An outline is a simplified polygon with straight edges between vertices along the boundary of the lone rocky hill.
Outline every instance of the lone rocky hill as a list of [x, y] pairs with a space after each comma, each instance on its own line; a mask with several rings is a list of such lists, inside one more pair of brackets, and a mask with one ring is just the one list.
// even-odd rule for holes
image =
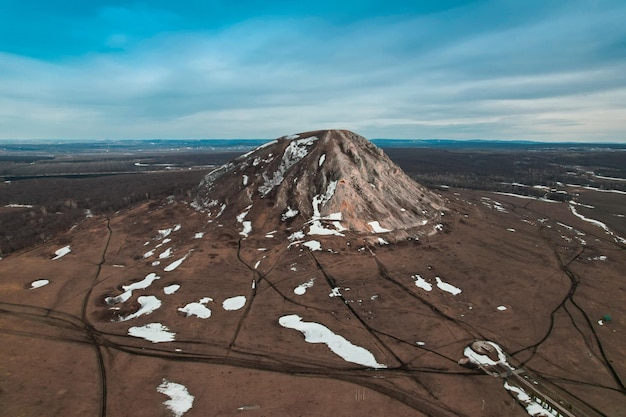
[[283, 225], [292, 230], [291, 241], [309, 235], [343, 235], [352, 231], [366, 236], [385, 232], [388, 240], [433, 232], [444, 209], [444, 203], [439, 196], [412, 180], [377, 147], [363, 137], [346, 130], [323, 130], [290, 135], [267, 143], [208, 174], [196, 190], [195, 206], [205, 210], [229, 223], [239, 223], [242, 234], [271, 232]]

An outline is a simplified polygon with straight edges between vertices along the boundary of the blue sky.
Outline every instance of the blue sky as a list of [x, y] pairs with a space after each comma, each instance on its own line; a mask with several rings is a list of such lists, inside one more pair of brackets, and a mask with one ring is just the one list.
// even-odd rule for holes
[[381, 1], [252, 1], [168, 1], [0, 0], [0, 139], [66, 138], [71, 139], [165, 138], [271, 138], [311, 129], [346, 128], [371, 138], [519, 139], [549, 141], [626, 142], [626, 1], [621, 0]]

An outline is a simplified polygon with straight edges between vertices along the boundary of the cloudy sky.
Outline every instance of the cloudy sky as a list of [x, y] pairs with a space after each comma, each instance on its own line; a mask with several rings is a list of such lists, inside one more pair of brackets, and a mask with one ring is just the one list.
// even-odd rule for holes
[[347, 128], [370, 138], [520, 139], [549, 141], [626, 142], [626, 0], [493, 0], [475, 1], [447, 0], [321, 0], [311, 1], [279, 0], [186, 0], [170, 1], [0, 0], [0, 139], [63, 138], [92, 139], [145, 138], [270, 138], [310, 129]]

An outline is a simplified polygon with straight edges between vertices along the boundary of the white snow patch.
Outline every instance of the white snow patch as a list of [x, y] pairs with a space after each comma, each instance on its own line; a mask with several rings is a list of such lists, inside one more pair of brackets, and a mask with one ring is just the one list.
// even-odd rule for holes
[[194, 239], [199, 239], [203, 238], [204, 234], [204, 232], [197, 232], [196, 234], [195, 232]]
[[311, 278], [310, 280], [297, 286], [293, 291], [296, 295], [303, 295], [306, 293], [307, 289], [312, 287], [314, 283], [315, 278]]
[[342, 295], [339, 287], [334, 287], [329, 295], [329, 297], [341, 297]]
[[388, 242], [382, 238], [379, 237], [378, 240], [378, 244], [382, 246], [383, 245], [387, 245], [390, 243]]
[[242, 231], [238, 233], [244, 237], [248, 237], [249, 234], [252, 230], [252, 225], [251, 221], [244, 221], [245, 218], [249, 212], [252, 207], [252, 205], [248, 205], [250, 206], [246, 207], [245, 211], [241, 213], [236, 217], [238, 222], [242, 223], [243, 227]]
[[424, 346], [425, 344], [425, 342], [421, 341], [419, 341], [415, 343], [419, 346]]
[[246, 175], [244, 174], [242, 178], [242, 184], [243, 186], [247, 186], [248, 184], [249, 179], [248, 175]]
[[[326, 217], [322, 217], [320, 213], [320, 207], [327, 203], [331, 199], [335, 192], [338, 181], [330, 181], [324, 194], [314, 196], [312, 202], [313, 210], [313, 214], [308, 234], [311, 235], [330, 235], [345, 236], [339, 231], [346, 230], [339, 222], [342, 220], [342, 213], [332, 213]], [[333, 226], [338, 230], [329, 229], [322, 225], [321, 220], [333, 221]]]
[[[33, 205], [23, 204], [8, 204], [4, 206], [8, 208], [33, 208]], [[6, 184], [6, 181], [5, 182]]]
[[261, 262], [261, 260], [259, 260], [255, 263], [254, 268], [255, 269], [257, 269]]
[[172, 232], [172, 228], [168, 228], [166, 229], [158, 230], [158, 235], [156, 239], [159, 240], [164, 238], [168, 236]]
[[617, 240], [623, 244], [626, 244], [626, 239], [616, 235], [610, 230], [606, 224], [597, 220], [585, 217], [585, 216], [577, 212], [573, 204], [570, 203], [569, 207], [571, 212], [582, 220], [590, 223], [603, 229], [609, 235], [613, 236]]
[[246, 301], [246, 297], [244, 296], [236, 296], [224, 300], [222, 304], [224, 310], [231, 311], [239, 310], [240, 309], [245, 305]]
[[169, 248], [167, 249], [159, 255], [159, 259], [162, 259], [170, 257], [172, 252], [171, 248]]
[[166, 295], [170, 295], [175, 293], [180, 287], [180, 285], [178, 284], [171, 284], [173, 285], [166, 286], [163, 290]]
[[169, 272], [177, 268], [188, 256], [188, 254], [186, 254], [186, 255], [179, 259], [173, 262], [164, 268], [165, 273], [166, 272]]
[[497, 307], [497, 310], [502, 311], [508, 310], [507, 309], [507, 307], [503, 305], [501, 305]]
[[105, 302], [110, 305], [121, 303], [125, 302], [131, 297], [134, 290], [143, 289], [147, 288], [156, 280], [160, 279], [160, 277], [154, 273], [149, 273], [144, 279], [135, 283], [128, 285], [122, 285], [123, 293], [115, 297], [106, 297]]
[[303, 231], [295, 231], [297, 232], [293, 232], [288, 238], [288, 240], [292, 242], [304, 239], [305, 235]]
[[318, 166], [321, 167], [325, 161], [326, 157], [326, 155], [324, 154], [322, 154], [319, 159]]
[[516, 229], [512, 228], [507, 228], [507, 231], [514, 232], [516, 232]]
[[175, 417], [181, 417], [186, 412], [192, 408], [195, 397], [189, 393], [187, 389], [184, 385], [168, 381], [164, 378], [163, 381], [157, 388], [157, 392], [164, 394], [171, 398], [162, 403], [172, 412]]
[[304, 243], [303, 242], [303, 246], [305, 246], [311, 250], [312, 251], [320, 251], [321, 249], [321, 244], [320, 242], [315, 240], [311, 240]]
[[211, 318], [211, 310], [205, 305], [209, 302], [214, 301], [208, 297], [204, 297], [197, 302], [189, 303], [183, 307], [176, 310], [185, 313], [187, 317], [194, 316], [204, 319]]
[[415, 281], [415, 285], [419, 288], [420, 288], [426, 291], [432, 291], [432, 284], [429, 283], [423, 278], [418, 274], [412, 276], [412, 277]]
[[555, 410], [545, 408], [540, 404], [532, 399], [522, 388], [508, 384], [505, 380], [504, 384], [504, 388], [514, 393], [519, 401], [524, 404], [527, 412], [530, 416], [537, 417], [549, 417], [553, 416], [556, 417], [561, 415]]
[[125, 317], [120, 317], [118, 321], [127, 321], [141, 316], [150, 314], [161, 306], [161, 301], [157, 297], [153, 296], [141, 296], [136, 300], [139, 302], [140, 306], [139, 310]]
[[128, 333], [131, 336], [135, 337], [139, 337], [154, 343], [165, 342], [169, 342], [174, 341], [175, 336], [175, 332], [170, 332], [168, 327], [165, 326], [160, 323], [149, 323], [143, 326], [129, 328]]
[[160, 261], [156, 260], [158, 261], [153, 261], [151, 264], [151, 266], [156, 266], [160, 265]]
[[372, 229], [374, 233], [382, 233], [391, 232], [391, 230], [389, 229], [384, 228], [381, 226], [380, 225], [379, 221], [370, 221], [368, 223]]
[[443, 281], [442, 281], [440, 277], [435, 277], [435, 278], [437, 282], [437, 287], [444, 291], [451, 293], [452, 295], [456, 295], [462, 292], [462, 290], [450, 284]]
[[243, 221], [242, 223], [243, 227], [242, 231], [238, 233], [241, 235], [245, 237], [248, 237], [249, 234], [252, 230], [252, 222], [250, 221]]
[[515, 197], [525, 199], [535, 200], [544, 202], [553, 203], [559, 203], [559, 201], [547, 199], [548, 198], [541, 198], [529, 196], [503, 192], [494, 192], [494, 194], [497, 194], [507, 196]]
[[31, 285], [30, 289], [34, 289], [42, 287], [49, 284], [50, 282], [49, 280], [45, 279], [40, 279], [32, 282]]
[[144, 259], [150, 257], [154, 255], [154, 250], [151, 250], [149, 251], [145, 253], [144, 253], [143, 257]]
[[264, 197], [283, 181], [285, 173], [294, 165], [302, 159], [308, 154], [308, 147], [319, 138], [313, 136], [311, 137], [302, 139], [294, 140], [286, 147], [278, 169], [273, 174], [271, 178], [266, 175], [268, 174], [263, 173], [264, 184], [257, 188], [263, 197]]
[[286, 212], [282, 214], [281, 219], [282, 221], [286, 221], [287, 219], [295, 217], [299, 212], [299, 211], [288, 206], [287, 210]]
[[261, 145], [242, 155], [237, 159], [244, 159], [246, 158], [256, 151], [270, 146], [278, 142], [277, 140], [272, 140], [268, 142]]
[[55, 260], [60, 258], [71, 252], [70, 246], [68, 245], [67, 245], [55, 251], [55, 255], [57, 255], [51, 260]]
[[386, 365], [378, 363], [373, 354], [364, 348], [353, 344], [343, 337], [336, 334], [326, 327], [318, 323], [312, 322], [303, 322], [301, 317], [295, 314], [280, 317], [279, 324], [284, 327], [297, 330], [303, 333], [306, 342], [311, 343], [323, 343], [327, 345], [330, 350], [348, 362], [354, 363], [372, 368], [386, 368]]

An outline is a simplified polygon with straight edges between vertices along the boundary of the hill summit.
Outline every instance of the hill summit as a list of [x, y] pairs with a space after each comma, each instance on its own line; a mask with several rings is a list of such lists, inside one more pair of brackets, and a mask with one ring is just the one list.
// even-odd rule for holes
[[217, 169], [206, 175], [195, 191], [194, 206], [209, 212], [222, 223], [228, 223], [229, 218], [238, 223], [244, 237], [256, 229], [266, 233], [283, 225], [293, 231], [290, 239], [304, 238], [304, 235], [342, 235], [346, 233], [375, 234], [386, 233], [392, 239], [417, 233], [417, 227], [425, 234], [434, 231], [444, 208], [442, 198], [411, 179], [376, 146], [363, 137], [346, 130], [322, 130], [285, 136], [269, 142]]

